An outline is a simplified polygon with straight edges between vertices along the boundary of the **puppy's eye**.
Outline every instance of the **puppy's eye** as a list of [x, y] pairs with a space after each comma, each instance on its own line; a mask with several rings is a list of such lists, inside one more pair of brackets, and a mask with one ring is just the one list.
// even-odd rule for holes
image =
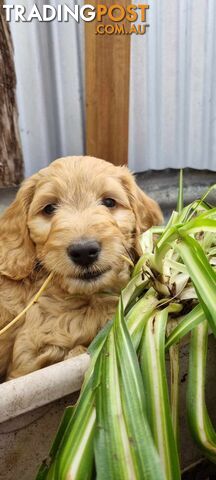
[[43, 213], [49, 216], [51, 216], [55, 211], [57, 207], [57, 205], [55, 204], [49, 204], [45, 206], [43, 210]]
[[106, 206], [108, 208], [114, 208], [116, 205], [116, 201], [114, 199], [110, 198], [104, 198], [102, 201], [102, 205]]

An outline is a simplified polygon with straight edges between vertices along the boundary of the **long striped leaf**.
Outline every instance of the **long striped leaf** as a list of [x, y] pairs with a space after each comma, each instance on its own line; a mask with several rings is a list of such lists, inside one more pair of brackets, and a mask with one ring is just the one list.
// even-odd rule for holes
[[216, 463], [216, 433], [209, 418], [206, 406], [205, 397], [205, 378], [206, 362], [208, 338], [208, 322], [205, 320], [196, 327], [192, 332], [190, 351], [188, 382], [187, 395], [187, 412], [190, 430], [194, 439], [206, 456], [210, 458], [210, 460]]
[[178, 344], [174, 344], [176, 345], [171, 346], [169, 350], [170, 360], [170, 369], [171, 387], [170, 391], [171, 405], [171, 413], [173, 429], [175, 440], [179, 450], [180, 439], [179, 438], [179, 369], [180, 371], [179, 362], [179, 348]]
[[179, 174], [179, 180], [178, 193], [177, 206], [177, 210], [179, 214], [182, 212], [184, 204], [183, 193], [183, 169], [180, 169]]
[[159, 479], [163, 478], [162, 471], [153, 441], [148, 422], [145, 409], [145, 396], [143, 386], [142, 378], [138, 361], [124, 317], [121, 301], [120, 303], [114, 324], [114, 335], [117, 354], [118, 366], [120, 373], [121, 383], [122, 401], [125, 419], [133, 457], [136, 468], [136, 479]]
[[216, 281], [216, 274], [215, 272], [209, 263], [207, 258], [198, 242], [191, 237], [187, 236], [184, 236], [179, 243], [176, 243], [175, 247], [178, 251], [187, 267], [187, 268], [197, 292], [199, 299], [214, 335], [216, 335], [216, 308], [215, 303]]
[[137, 358], [124, 318], [122, 305], [120, 301], [113, 328], [106, 342], [106, 349], [102, 354], [100, 360], [98, 386], [96, 393], [97, 426], [95, 440], [95, 445], [97, 477], [100, 480], [106, 479], [119, 480], [155, 480], [164, 478], [161, 469], [158, 455], [154, 446], [144, 408], [145, 400], [141, 376]]
[[152, 313], [156, 307], [159, 301], [157, 295], [156, 291], [151, 287], [147, 292], [131, 309], [125, 318], [127, 325], [128, 330], [129, 330], [134, 348], [137, 350], [142, 336], [143, 330], [145, 323]]
[[200, 216], [194, 220], [190, 222], [185, 224], [184, 226], [179, 228], [179, 233], [182, 234], [188, 234], [200, 232], [200, 231], [205, 232], [205, 231], [216, 232], [216, 220], [211, 219], [207, 218], [200, 218]]
[[161, 311], [155, 312], [147, 322], [144, 332], [143, 338], [141, 342], [141, 368], [145, 389], [148, 418], [155, 443], [161, 459], [163, 466], [166, 480], [177, 480], [181, 479], [178, 455], [172, 424], [171, 414], [166, 376], [165, 361], [165, 333], [168, 314], [168, 308]]
[[44, 479], [49, 480], [62, 480], [67, 479], [69, 474], [78, 480], [90, 479], [93, 467], [94, 456], [93, 443], [93, 438], [95, 426], [95, 420], [96, 416], [94, 403], [95, 395], [92, 388], [94, 365], [103, 346], [107, 336], [113, 324], [109, 322], [94, 341], [91, 346], [92, 362], [86, 375], [78, 403], [69, 417], [66, 411], [61, 423], [55, 440], [50, 452], [49, 460], [46, 467], [41, 467], [36, 480], [40, 480]]
[[118, 370], [115, 345], [114, 340], [113, 329], [107, 340], [103, 351], [98, 361], [97, 370], [97, 380], [98, 386], [96, 389], [96, 411], [97, 413], [95, 438], [94, 442], [95, 446], [95, 456], [97, 475], [98, 480], [102, 480], [105, 478], [108, 480], [118, 479], [127, 480], [135, 478], [134, 467], [125, 422], [122, 405]]
[[208, 209], [212, 210], [212, 206], [210, 209], [209, 207], [205, 200], [209, 194], [210, 194], [212, 190], [216, 189], [216, 184], [214, 184], [207, 189], [207, 190], [202, 196], [200, 200], [193, 202], [196, 204], [195, 209], [191, 214], [189, 218], [189, 221], [194, 214], [194, 213], [198, 211], [200, 206], [204, 204], [206, 207], [207, 211]]
[[[78, 480], [83, 480], [91, 478], [91, 473], [93, 465], [93, 448], [91, 448], [94, 431], [95, 421], [94, 396], [89, 384], [87, 385], [81, 396], [77, 409], [75, 409], [74, 414], [68, 424], [58, 451], [47, 475], [47, 480], [66, 480], [71, 474], [71, 478], [75, 478]], [[85, 472], [83, 476], [83, 468]]]
[[193, 310], [183, 317], [183, 318], [179, 323], [173, 330], [166, 340], [165, 348], [168, 349], [173, 345], [178, 342], [196, 326], [201, 322], [205, 320], [205, 315], [201, 306], [202, 305], [197, 305]]
[[122, 295], [124, 310], [128, 312], [133, 305], [136, 301], [136, 298], [142, 294], [146, 288], [148, 281], [148, 280], [143, 281], [141, 274], [141, 272], [137, 273], [134, 277], [133, 276], [127, 285], [122, 291]]

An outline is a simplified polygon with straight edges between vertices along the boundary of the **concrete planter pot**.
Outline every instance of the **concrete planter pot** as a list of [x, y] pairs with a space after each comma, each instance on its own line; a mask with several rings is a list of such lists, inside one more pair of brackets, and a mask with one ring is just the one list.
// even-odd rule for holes
[[79, 356], [19, 378], [0, 385], [0, 480], [34, 480], [38, 469], [42, 461], [48, 453], [55, 436], [60, 421], [66, 406], [74, 404], [78, 396], [77, 392], [79, 391], [82, 384], [85, 372], [89, 364], [89, 355], [85, 354]]
[[[34, 480], [37, 471], [41, 463], [46, 457], [53, 441], [66, 405], [75, 404], [84, 376], [84, 374], [89, 364], [89, 356], [84, 354], [25, 376], [0, 385], [0, 480]], [[182, 455], [181, 461], [183, 469], [198, 461], [202, 456], [192, 441], [187, 425], [185, 410], [186, 389], [188, 362], [188, 345], [186, 341], [180, 352], [180, 416]], [[215, 339], [210, 335], [209, 340], [207, 386], [207, 406], [214, 424], [216, 420], [216, 391], [215, 386], [216, 356]], [[167, 356], [167, 365], [169, 361]]]

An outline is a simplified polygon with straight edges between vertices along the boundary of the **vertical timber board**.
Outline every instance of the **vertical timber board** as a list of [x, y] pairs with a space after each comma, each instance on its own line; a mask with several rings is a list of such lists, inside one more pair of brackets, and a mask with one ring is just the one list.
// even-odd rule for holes
[[6, 21], [4, 11], [2, 7], [4, 2], [0, 0], [0, 187], [7, 186], [18, 185], [23, 178], [23, 162], [18, 123], [18, 115], [16, 101], [16, 78], [14, 62], [14, 55], [12, 41], [8, 23]]
[[[86, 91], [86, 142], [87, 154], [95, 156], [106, 160], [117, 165], [127, 164], [128, 158], [129, 88], [130, 64], [130, 35], [108, 34], [101, 35], [95, 33], [98, 22], [94, 21], [85, 24], [85, 63], [86, 71], [85, 75]], [[104, 17], [102, 24], [117, 24]], [[130, 3], [126, 0], [122, 0], [117, 3], [125, 7]], [[109, 0], [104, 3], [108, 7], [113, 4]], [[121, 24], [127, 25], [125, 19]], [[94, 4], [102, 3], [97, 0]]]

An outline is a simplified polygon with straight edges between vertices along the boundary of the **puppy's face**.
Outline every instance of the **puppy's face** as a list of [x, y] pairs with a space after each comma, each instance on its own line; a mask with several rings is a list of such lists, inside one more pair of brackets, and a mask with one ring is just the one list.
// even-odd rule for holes
[[154, 223], [159, 223], [161, 219], [161, 214], [158, 206], [138, 189], [129, 171], [124, 167], [116, 167], [104, 161], [89, 157], [69, 157], [54, 162], [47, 168], [41, 171], [33, 177], [35, 187], [31, 186], [31, 196], [26, 217], [26, 222], [31, 244], [34, 246], [36, 259], [50, 272], [54, 271], [67, 287], [69, 291], [89, 293], [109, 289], [119, 289], [127, 282], [129, 274], [129, 265], [124, 257], [133, 258], [138, 246], [138, 235]]

